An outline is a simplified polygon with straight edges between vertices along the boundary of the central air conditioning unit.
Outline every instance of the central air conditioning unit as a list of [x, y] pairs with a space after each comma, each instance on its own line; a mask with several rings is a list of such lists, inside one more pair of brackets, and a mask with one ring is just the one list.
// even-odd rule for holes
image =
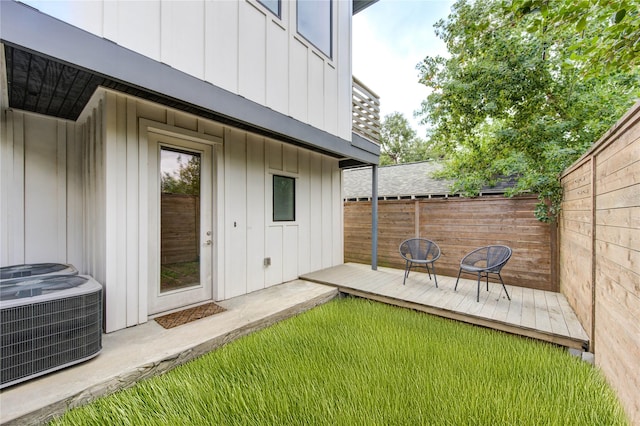
[[[12, 271], [26, 274], [18, 278], [0, 279], [0, 308], [1, 344], [0, 389], [85, 361], [97, 355], [102, 350], [102, 321], [103, 315], [102, 286], [89, 276], [77, 275], [77, 271], [69, 265], [57, 264], [51, 275], [37, 275], [38, 265], [23, 265], [0, 268], [0, 276], [4, 277]], [[56, 274], [64, 270], [73, 273], [64, 275]]]
[[40, 263], [36, 264], [26, 264], [9, 266], [0, 268], [0, 282], [5, 280], [12, 279], [44, 275], [77, 275], [78, 271], [73, 265], [56, 263]]

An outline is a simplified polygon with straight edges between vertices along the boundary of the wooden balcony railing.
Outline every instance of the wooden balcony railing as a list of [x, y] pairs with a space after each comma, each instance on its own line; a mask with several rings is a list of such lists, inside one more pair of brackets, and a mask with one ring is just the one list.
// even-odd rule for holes
[[380, 98], [372, 91], [355, 77], [353, 77], [352, 96], [352, 131], [376, 143], [380, 143], [380, 132], [381, 128], [380, 113]]

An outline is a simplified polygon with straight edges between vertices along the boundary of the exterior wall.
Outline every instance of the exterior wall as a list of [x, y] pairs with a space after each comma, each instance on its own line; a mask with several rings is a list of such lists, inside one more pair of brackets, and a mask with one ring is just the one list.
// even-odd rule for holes
[[[237, 130], [227, 129], [225, 133], [225, 246], [228, 254], [225, 264], [225, 287], [220, 289], [219, 298], [225, 299], [296, 278], [301, 274], [342, 263], [342, 239], [341, 180], [337, 160], [275, 141], [266, 139]], [[296, 177], [296, 222], [272, 222], [272, 178], [274, 174]], [[271, 258], [271, 266], [265, 267], [263, 262], [266, 257]]]
[[[537, 221], [533, 214], [537, 197], [506, 198], [502, 197], [481, 197], [419, 200], [378, 201], [378, 265], [404, 269], [405, 265], [399, 253], [399, 245], [405, 239], [419, 237], [430, 239], [437, 243], [441, 249], [441, 257], [436, 263], [436, 273], [454, 277], [458, 275], [460, 261], [465, 254], [478, 247], [494, 244], [503, 244], [512, 248], [514, 254], [501, 273], [506, 284], [543, 290], [558, 291], [552, 276], [552, 247], [554, 239], [551, 226]], [[345, 202], [345, 262], [371, 263], [371, 202]]]
[[[76, 124], [19, 111], [5, 110], [6, 118], [0, 153], [2, 162], [2, 265], [49, 261], [73, 263], [82, 273], [90, 274], [105, 286], [106, 318], [105, 329], [109, 332], [147, 321], [150, 256], [149, 216], [146, 130], [148, 126], [190, 138], [208, 141], [214, 146], [214, 228], [213, 290], [215, 300], [222, 300], [297, 278], [300, 274], [343, 263], [341, 177], [338, 160], [290, 145], [258, 136], [111, 91], [98, 90]], [[272, 222], [272, 174], [296, 177], [296, 222]], [[271, 258], [271, 266], [263, 266], [266, 257]]]
[[640, 101], [577, 162], [565, 172], [562, 178], [565, 196], [560, 224], [561, 260], [565, 265], [561, 269], [561, 289], [579, 316], [592, 340], [596, 363], [616, 390], [632, 424], [640, 423], [640, 400], [637, 393], [640, 388], [640, 370], [638, 364], [640, 352]]
[[82, 233], [78, 225], [82, 223], [78, 208], [81, 202], [81, 180], [79, 164], [75, 161], [77, 154], [74, 123], [33, 114], [3, 109], [3, 132], [1, 140], [2, 176], [1, 182], [2, 200], [1, 219], [1, 248], [0, 261], [2, 265], [45, 262], [72, 263], [82, 269], [84, 259], [78, 245], [81, 241]]
[[296, 32], [296, 0], [283, 0], [281, 18], [276, 17], [256, 0], [220, 1], [197, 0], [186, 2], [152, 0], [148, 1], [106, 1], [84, 2], [69, 1], [53, 2], [31, 0], [24, 2], [52, 16], [200, 79], [347, 140], [351, 140], [351, 83], [351, 1], [333, 1], [333, 58], [328, 58]]

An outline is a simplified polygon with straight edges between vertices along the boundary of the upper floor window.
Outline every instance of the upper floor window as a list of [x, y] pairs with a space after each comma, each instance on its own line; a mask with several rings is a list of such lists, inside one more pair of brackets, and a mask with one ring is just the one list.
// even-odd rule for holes
[[332, 57], [332, 0], [297, 0], [297, 32], [310, 42], [317, 48], [329, 57]]
[[259, 0], [257, 1], [268, 9], [275, 15], [280, 18], [281, 16], [281, 0]]

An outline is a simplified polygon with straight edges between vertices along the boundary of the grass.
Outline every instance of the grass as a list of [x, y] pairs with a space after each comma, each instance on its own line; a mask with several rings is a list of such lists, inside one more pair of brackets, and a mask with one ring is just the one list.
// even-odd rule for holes
[[466, 425], [538, 424], [543, 425], [627, 425], [621, 406], [598, 370], [555, 346], [359, 299], [346, 298], [337, 300], [238, 340], [166, 374], [140, 383], [134, 387], [69, 412], [53, 424], [58, 425], [163, 425], [191, 424], [254, 425], [309, 424], [320, 425], [415, 425], [419, 424]]
[[161, 265], [161, 291], [169, 291], [200, 284], [200, 261], [192, 261], [190, 262], [184, 262], [169, 264], [165, 264]]

